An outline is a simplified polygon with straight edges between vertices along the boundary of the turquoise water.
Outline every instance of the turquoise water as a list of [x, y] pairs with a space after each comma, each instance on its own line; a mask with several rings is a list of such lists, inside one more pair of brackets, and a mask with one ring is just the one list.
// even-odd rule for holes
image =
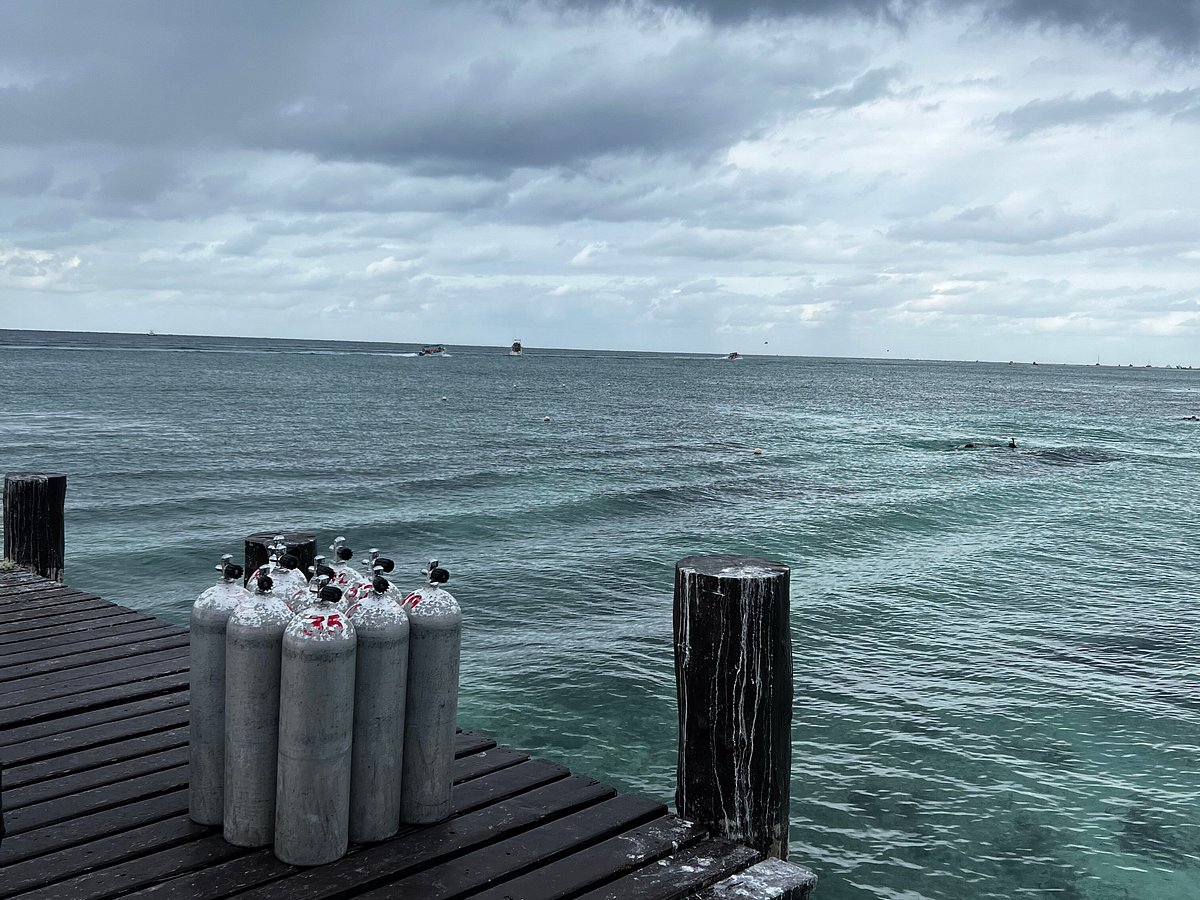
[[749, 553], [791, 564], [796, 687], [791, 856], [820, 873], [820, 900], [1038, 897], [1157, 900], [1200, 897], [1200, 422], [1200, 371], [767, 357], [731, 363], [712, 358], [531, 350], [521, 359], [493, 349], [451, 347], [448, 359], [413, 359], [410, 347], [0, 332], [0, 469], [68, 473], [67, 581], [182, 624], [221, 552], [239, 553], [243, 535], [265, 529], [316, 530], [321, 548], [342, 533], [356, 550], [378, 545], [397, 558], [411, 585], [428, 556], [440, 557], [467, 617], [460, 724], [614, 784], [673, 802], [676, 722], [671, 646], [673, 563], [695, 552]]

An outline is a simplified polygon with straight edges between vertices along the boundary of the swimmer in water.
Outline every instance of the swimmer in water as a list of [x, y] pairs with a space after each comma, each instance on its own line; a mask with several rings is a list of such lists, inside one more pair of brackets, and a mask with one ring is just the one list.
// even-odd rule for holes
[[1016, 449], [1017, 445], [1014, 438], [1010, 438], [1007, 446], [1011, 449]]

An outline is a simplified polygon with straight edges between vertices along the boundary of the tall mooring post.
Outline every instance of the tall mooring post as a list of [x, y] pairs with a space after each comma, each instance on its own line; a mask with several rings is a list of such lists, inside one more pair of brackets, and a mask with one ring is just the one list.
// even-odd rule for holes
[[64, 573], [65, 543], [65, 513], [66, 476], [59, 474], [16, 472], [4, 475], [3, 492], [3, 557], [44, 577], [62, 582]]
[[789, 610], [790, 568], [780, 563], [754, 558], [730, 556], [692, 556], [677, 562], [674, 591], [674, 644], [679, 720], [676, 807], [678, 815], [778, 859], [787, 860], [788, 848], [793, 681]]

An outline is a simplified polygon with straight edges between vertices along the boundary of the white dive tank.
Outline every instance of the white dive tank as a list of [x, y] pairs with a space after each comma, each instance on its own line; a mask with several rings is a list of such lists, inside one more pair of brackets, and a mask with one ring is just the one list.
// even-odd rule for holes
[[283, 642], [278, 758], [278, 779], [274, 851], [279, 860], [292, 865], [317, 865], [338, 859], [347, 851], [350, 801], [351, 754], [356, 670], [356, 638], [354, 626], [338, 607], [342, 591], [331, 584], [320, 587], [318, 602], [298, 611], [286, 630]]
[[331, 579], [330, 584], [339, 588], [343, 594], [343, 599], [340, 605], [343, 611], [348, 608], [347, 595], [352, 588], [364, 582], [369, 583], [370, 579], [362, 576], [353, 565], [353, 550], [345, 544], [345, 537], [337, 536], [329, 547], [334, 556], [329, 564], [334, 573]]
[[353, 624], [357, 639], [350, 801], [349, 839], [357, 843], [380, 841], [393, 836], [399, 829], [409, 635], [408, 613], [397, 601], [398, 593], [382, 575], [383, 567], [377, 565], [375, 577], [367, 590], [361, 592], [347, 613]]
[[304, 574], [299, 568], [299, 559], [287, 551], [285, 535], [275, 535], [275, 543], [268, 547], [269, 553], [268, 562], [259, 567], [250, 576], [247, 584], [252, 584], [261, 575], [269, 575], [274, 583], [274, 593], [291, 606], [290, 598], [299, 591], [307, 591], [308, 581]]
[[[360, 576], [358, 581], [343, 591], [343, 607], [348, 611], [361, 595], [365, 596], [372, 591], [373, 583], [377, 574], [376, 570], [378, 563], [380, 551], [378, 548], [370, 548], [368, 557], [359, 561], [366, 576]], [[383, 574], [385, 578], [392, 569], [388, 568]], [[385, 564], [391, 561], [384, 559]]]
[[243, 567], [231, 562], [233, 555], [225, 554], [216, 569], [221, 573], [215, 585], [205, 590], [193, 605], [190, 616], [190, 724], [189, 813], [192, 820], [203, 825], [221, 825], [223, 820], [226, 663], [226, 632], [229, 619], [236, 607], [249, 596], [242, 586]]
[[302, 586], [297, 585], [286, 597], [286, 601], [293, 611], [297, 611], [317, 601], [320, 588], [329, 583], [333, 577], [333, 571], [326, 563], [326, 556], [315, 556], [314, 565], [309, 567], [310, 579]]
[[433, 823], [447, 818], [450, 813], [459, 678], [462, 617], [458, 602], [442, 586], [449, 578], [449, 573], [433, 559], [425, 571], [429, 584], [403, 598], [410, 618], [409, 662], [401, 795], [401, 822], [414, 824]]
[[284, 631], [293, 615], [285, 603], [273, 594], [273, 582], [269, 576], [262, 576], [253, 584], [254, 590], [234, 611], [228, 622], [226, 640], [226, 704], [224, 805], [224, 837], [230, 843], [247, 848], [271, 845], [275, 819], [276, 779], [281, 651]]

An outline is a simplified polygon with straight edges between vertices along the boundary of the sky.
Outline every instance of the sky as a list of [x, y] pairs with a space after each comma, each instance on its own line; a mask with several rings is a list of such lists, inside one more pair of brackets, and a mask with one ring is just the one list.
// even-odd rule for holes
[[82, 2], [0, 0], [0, 327], [453, 343], [693, 352], [1200, 366], [1200, 0], [557, 0]]

